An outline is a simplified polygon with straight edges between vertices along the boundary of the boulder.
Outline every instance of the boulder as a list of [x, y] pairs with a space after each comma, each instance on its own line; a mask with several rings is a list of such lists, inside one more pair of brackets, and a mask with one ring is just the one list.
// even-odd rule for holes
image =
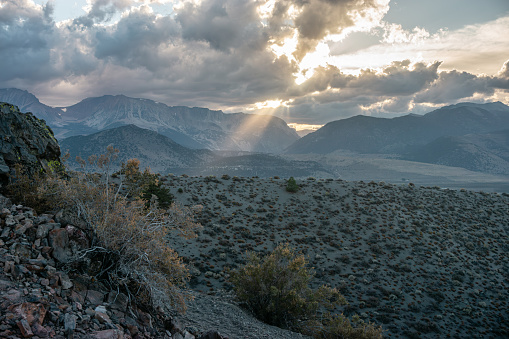
[[49, 239], [50, 245], [53, 249], [52, 256], [57, 260], [62, 263], [67, 263], [72, 259], [72, 254], [69, 245], [69, 238], [67, 230], [63, 228], [58, 228], [60, 229], [55, 229], [49, 232]]
[[33, 114], [29, 113], [24, 114], [20, 112], [18, 107], [7, 103], [0, 102], [0, 186], [7, 184], [10, 175], [14, 174], [16, 164], [22, 165], [29, 175], [57, 168], [61, 168], [60, 157], [60, 149], [57, 141], [51, 129], [47, 126], [45, 121], [37, 118]]

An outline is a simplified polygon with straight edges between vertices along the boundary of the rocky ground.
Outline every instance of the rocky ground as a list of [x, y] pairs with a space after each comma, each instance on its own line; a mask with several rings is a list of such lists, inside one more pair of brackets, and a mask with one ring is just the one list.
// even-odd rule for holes
[[[292, 339], [304, 336], [261, 323], [237, 306], [220, 300], [216, 297], [200, 293], [193, 293], [195, 299], [189, 303], [188, 313], [177, 318], [175, 310], [148, 310], [129, 299], [125, 294], [96, 280], [90, 269], [76, 268], [72, 262], [80, 252], [90, 247], [88, 232], [68, 223], [63, 213], [37, 215], [32, 208], [14, 204], [0, 194], [0, 338], [35, 338], [132, 339], [153, 338], [186, 339], [281, 338]], [[201, 318], [199, 329], [193, 325], [196, 318]]]
[[[316, 285], [327, 284], [339, 288], [350, 303], [342, 310], [348, 315], [356, 313], [366, 320], [382, 325], [386, 336], [392, 338], [500, 338], [509, 336], [509, 195], [503, 194], [441, 189], [437, 187], [417, 187], [412, 184], [393, 185], [382, 182], [348, 182], [340, 180], [298, 180], [301, 190], [294, 194], [285, 192], [286, 179], [230, 178], [171, 176], [162, 179], [179, 201], [187, 205], [204, 205], [198, 219], [204, 227], [197, 238], [190, 240], [175, 238], [173, 245], [192, 267], [193, 277], [190, 285], [194, 290], [228, 299], [228, 270], [243, 265], [246, 251], [269, 252], [279, 243], [288, 242], [303, 252], [316, 272]], [[185, 318], [199, 328], [202, 323], [208, 324], [206, 315], [199, 314]], [[227, 325], [217, 324], [220, 332], [228, 332]]]

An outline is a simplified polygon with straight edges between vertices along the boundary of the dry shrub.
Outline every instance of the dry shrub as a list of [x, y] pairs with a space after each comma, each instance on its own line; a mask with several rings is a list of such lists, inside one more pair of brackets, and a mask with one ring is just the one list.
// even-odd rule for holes
[[382, 328], [369, 324], [365, 324], [358, 316], [354, 316], [351, 321], [341, 314], [330, 313], [341, 305], [347, 304], [345, 298], [335, 289], [325, 286], [311, 290], [310, 283], [313, 277], [312, 271], [306, 267], [306, 261], [303, 255], [298, 253], [287, 244], [281, 244], [272, 253], [263, 258], [253, 253], [250, 254], [247, 265], [236, 271], [232, 272], [231, 278], [238, 300], [260, 320], [273, 325], [293, 330], [317, 338], [329, 339], [336, 338], [375, 339], [382, 338]]
[[383, 338], [383, 330], [381, 326], [376, 326], [370, 323], [367, 324], [356, 315], [352, 317], [352, 321], [342, 314], [327, 314], [324, 318], [321, 325], [309, 334], [316, 338], [331, 339], [379, 339]]
[[144, 289], [146, 293], [137, 294], [148, 297], [143, 302], [152, 307], [170, 304], [181, 311], [185, 310], [186, 293], [182, 289], [189, 278], [188, 271], [178, 254], [170, 248], [169, 231], [178, 230], [181, 235], [189, 238], [195, 236], [194, 231], [201, 226], [193, 221], [193, 213], [187, 208], [174, 203], [167, 210], [158, 208], [157, 204], [146, 207], [145, 202], [140, 199], [131, 199], [120, 194], [122, 183], [117, 186], [110, 183], [109, 168], [117, 153], [113, 148], [108, 147], [107, 153], [97, 157], [89, 158], [89, 163], [104, 173], [72, 172], [67, 179], [56, 176], [48, 176], [39, 189], [39, 194], [49, 200], [53, 207], [64, 208], [71, 207], [80, 218], [94, 231], [96, 238], [92, 247], [84, 251], [76, 260], [93, 257], [101, 257], [103, 270], [97, 274], [99, 279], [106, 279], [109, 283], [123, 286], [133, 298], [137, 293], [132, 291], [132, 286]]
[[311, 289], [309, 285], [313, 275], [310, 269], [306, 268], [306, 261], [303, 255], [298, 253], [287, 244], [279, 246], [270, 254], [263, 259], [254, 253], [250, 254], [248, 264], [239, 270], [232, 273], [232, 281], [237, 296], [252, 313], [259, 319], [269, 324], [295, 330], [299, 330], [302, 321], [318, 317], [318, 311], [325, 308], [332, 309], [338, 305], [346, 303], [344, 297], [335, 289], [323, 286], [315, 290]]
[[50, 204], [46, 198], [38, 193], [39, 188], [45, 180], [45, 173], [37, 173], [31, 174], [20, 164], [16, 164], [14, 176], [10, 177], [10, 181], [6, 188], [5, 194], [15, 203], [29, 206], [34, 209], [39, 213], [41, 213], [51, 209]]

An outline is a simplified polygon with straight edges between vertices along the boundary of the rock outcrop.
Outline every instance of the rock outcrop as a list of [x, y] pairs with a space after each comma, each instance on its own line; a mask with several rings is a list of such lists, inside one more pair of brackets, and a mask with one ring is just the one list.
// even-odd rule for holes
[[37, 118], [31, 113], [22, 114], [18, 107], [7, 103], [0, 102], [0, 186], [6, 184], [10, 175], [12, 175], [16, 164], [21, 164], [26, 171], [31, 175], [40, 171], [46, 171], [53, 167], [60, 165], [60, 149], [51, 129], [46, 125], [45, 121]]

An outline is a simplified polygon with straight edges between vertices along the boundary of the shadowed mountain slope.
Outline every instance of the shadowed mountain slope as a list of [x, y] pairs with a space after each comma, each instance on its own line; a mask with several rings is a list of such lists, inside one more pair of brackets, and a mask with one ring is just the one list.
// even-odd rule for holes
[[470, 170], [495, 174], [509, 174], [509, 130], [505, 130], [486, 134], [470, 134], [462, 136], [454, 136], [442, 137], [405, 156], [409, 160], [449, 166], [465, 168]]
[[479, 104], [465, 103], [444, 107], [422, 116], [412, 114], [391, 119], [387, 119], [364, 116], [357, 116], [347, 119], [330, 122], [320, 129], [302, 138], [287, 148], [286, 153], [297, 154], [314, 153], [325, 154], [340, 150], [345, 150], [368, 154], [404, 154], [429, 143], [440, 137], [451, 136], [458, 136], [476, 133], [485, 133], [509, 128], [509, 107], [499, 102], [487, 104]]
[[209, 150], [187, 148], [162, 135], [150, 130], [140, 128], [134, 125], [128, 125], [102, 131], [88, 136], [75, 136], [64, 139], [59, 143], [63, 152], [69, 151], [70, 157], [69, 165], [73, 168], [78, 168], [79, 164], [75, 161], [76, 155], [86, 159], [91, 155], [97, 155], [105, 153], [107, 146], [111, 145], [120, 150], [118, 163], [125, 162], [129, 159], [136, 158], [140, 161], [140, 168], [150, 167], [152, 171], [164, 174], [169, 173], [195, 175], [217, 175], [228, 174], [234, 176], [258, 176], [263, 177], [278, 176], [309, 176], [318, 174], [330, 177], [330, 172], [314, 161], [299, 161], [287, 160], [275, 155], [243, 152], [239, 155], [227, 154], [233, 152], [227, 152], [223, 155]]
[[80, 156], [85, 159], [92, 155], [104, 154], [108, 145], [112, 145], [120, 150], [119, 157], [119, 161], [124, 162], [132, 158], [137, 158], [140, 162], [141, 169], [148, 166], [154, 171], [163, 172], [175, 168], [187, 168], [191, 166], [196, 166], [213, 158], [214, 156], [212, 152], [207, 150], [196, 150], [187, 148], [156, 132], [140, 128], [133, 125], [127, 125], [112, 129], [106, 130], [87, 136], [75, 136], [64, 139], [59, 143], [63, 152], [69, 151], [71, 163], [71, 167], [77, 167], [78, 165], [74, 160], [76, 156]]

